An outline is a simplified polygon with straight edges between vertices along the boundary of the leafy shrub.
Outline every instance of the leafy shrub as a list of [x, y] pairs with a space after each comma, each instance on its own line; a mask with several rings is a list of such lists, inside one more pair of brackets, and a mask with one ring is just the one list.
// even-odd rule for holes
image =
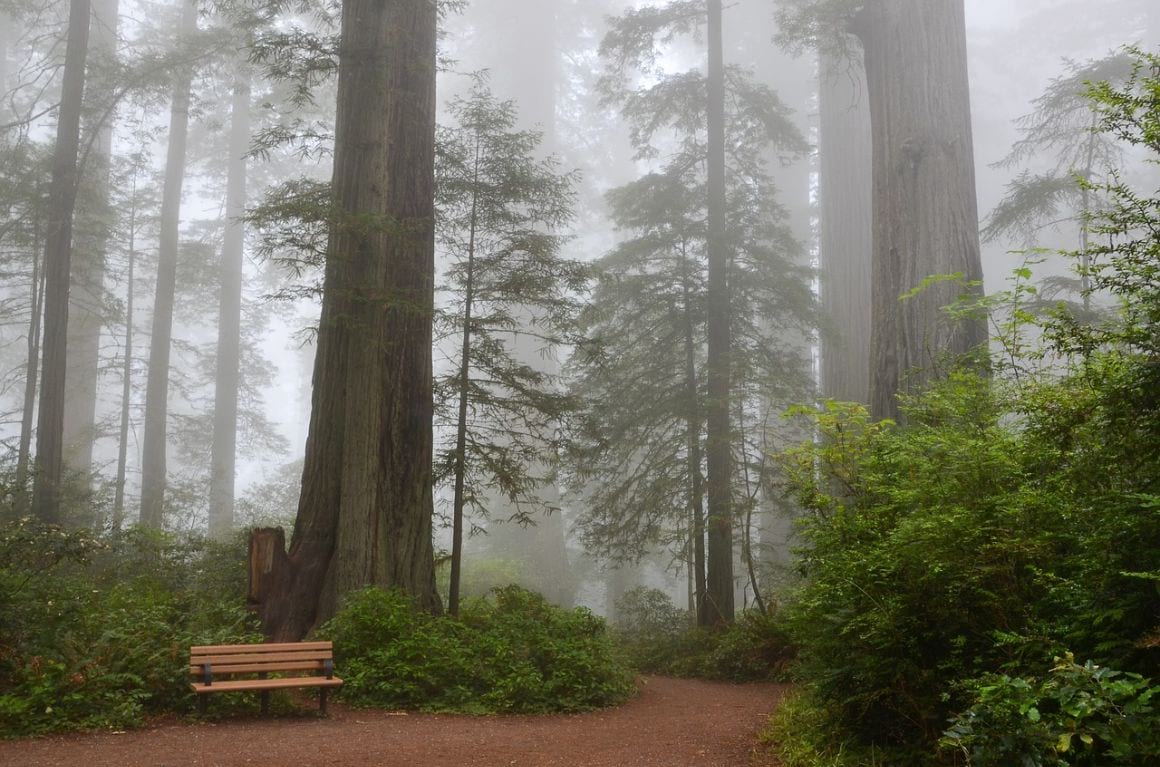
[[688, 651], [691, 616], [688, 611], [676, 607], [669, 596], [661, 590], [640, 586], [626, 592], [615, 602], [616, 618], [614, 634], [626, 657], [637, 670], [648, 673], [669, 673], [674, 663]]
[[[788, 624], [801, 653], [799, 668], [818, 704], [834, 717], [839, 730], [859, 743], [894, 750], [893, 764], [927, 764], [948, 719], [971, 704], [961, 682], [991, 673], [1029, 674], [1071, 646], [1098, 662], [1148, 673], [1159, 659], [1145, 647], [1160, 607], [1160, 596], [1148, 574], [1160, 571], [1160, 521], [1147, 507], [1159, 473], [1136, 459], [1156, 436], [1106, 427], [1127, 417], [1115, 393], [1131, 365], [1093, 358], [1085, 369], [1060, 382], [1044, 381], [1009, 389], [1002, 383], [960, 373], [908, 405], [908, 425], [871, 424], [859, 408], [833, 406], [815, 418], [824, 440], [791, 456], [802, 500], [812, 512], [804, 524], [809, 547], [802, 561], [808, 580], [789, 609]], [[1004, 412], [1022, 412], [1021, 421], [1000, 418]]]
[[1143, 767], [1160, 763], [1160, 712], [1151, 700], [1160, 700], [1160, 690], [1138, 674], [1128, 674], [1088, 663], [1079, 666], [1070, 655], [1059, 660], [1047, 678], [1018, 678], [993, 673], [968, 684], [975, 696], [975, 704], [958, 716], [942, 740], [945, 747], [962, 753], [972, 765], [1020, 765], [1026, 767], [1077, 767], [1095, 765]]
[[668, 595], [657, 589], [638, 587], [625, 593], [617, 603], [617, 620], [615, 635], [630, 662], [641, 672], [742, 682], [778, 679], [783, 677], [794, 652], [784, 626], [776, 615], [765, 615], [756, 611], [747, 611], [722, 631], [690, 626], [691, 617], [687, 611], [675, 607]]
[[192, 702], [188, 687], [187, 652], [192, 644], [261, 641], [252, 618], [244, 609], [237, 574], [244, 571], [244, 551], [236, 545], [209, 545], [202, 541], [181, 542], [167, 537], [133, 532], [110, 538], [97, 538], [83, 531], [69, 531], [24, 520], [0, 530], [0, 659], [0, 736], [30, 735], [63, 730], [136, 726], [148, 712], [188, 710]]
[[847, 733], [835, 726], [835, 720], [825, 708], [805, 690], [795, 692], [782, 700], [759, 736], [759, 743], [774, 755], [784, 767], [881, 767], [888, 763], [884, 754], [877, 748], [854, 743]]
[[448, 711], [532, 713], [586, 710], [622, 702], [633, 692], [632, 676], [613, 647], [602, 620], [585, 609], [564, 610], [551, 606], [540, 596], [513, 586], [495, 590], [491, 598], [465, 601], [459, 618], [434, 617], [415, 609], [409, 599], [399, 593], [371, 588], [350, 595], [341, 611], [318, 632], [335, 643], [336, 660], [345, 681], [341, 696], [357, 705]]
[[[1110, 202], [1086, 221], [1096, 244], [1083, 256], [1093, 291], [1111, 299], [1111, 313], [1095, 321], [1070, 315], [1063, 306], [1030, 335], [1040, 334], [1048, 347], [1022, 356], [1016, 344], [988, 377], [960, 373], [906, 404], [907, 424], [874, 423], [856, 406], [831, 405], [814, 419], [822, 439], [787, 456], [799, 498], [809, 513], [805, 522], [804, 585], [790, 612], [791, 634], [802, 649], [799, 670], [807, 685], [806, 705], [829, 717], [837, 741], [881, 750], [891, 764], [938, 764], [937, 746], [946, 719], [961, 711], [950, 736], [979, 765], [1155, 764], [1157, 723], [1145, 678], [1160, 675], [1160, 421], [1160, 199], [1133, 192], [1114, 173], [1102, 191]], [[1096, 85], [1090, 91], [1101, 128], [1125, 143], [1160, 154], [1160, 57], [1132, 52], [1138, 65], [1124, 86]], [[1044, 680], [1040, 671], [1066, 648], [1091, 661], [1084, 667], [1067, 660]], [[1015, 310], [1013, 323], [1033, 321], [1026, 311]]]
[[797, 653], [781, 616], [775, 613], [764, 614], [754, 609], [743, 613], [723, 631], [700, 631], [708, 639], [704, 651], [698, 656], [692, 657], [688, 663], [676, 663], [673, 670], [690, 676], [734, 682], [759, 681], [782, 681], [787, 677], [790, 663]]

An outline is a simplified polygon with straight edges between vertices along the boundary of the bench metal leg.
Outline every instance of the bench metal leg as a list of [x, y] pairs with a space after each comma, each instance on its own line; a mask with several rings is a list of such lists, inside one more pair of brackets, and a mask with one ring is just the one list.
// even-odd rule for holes
[[207, 712], [208, 695], [200, 694], [197, 697], [197, 707], [199, 715], [204, 716]]
[[264, 715], [268, 715], [270, 707], [270, 690], [264, 690], [260, 692], [261, 712]]
[[323, 716], [328, 716], [328, 688], [324, 687], [319, 687], [319, 694], [320, 714]]

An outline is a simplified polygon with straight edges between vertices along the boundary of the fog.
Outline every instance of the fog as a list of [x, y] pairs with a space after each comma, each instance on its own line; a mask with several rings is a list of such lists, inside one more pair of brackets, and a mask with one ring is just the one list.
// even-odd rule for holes
[[[714, 514], [712, 409], [713, 211], [699, 201], [713, 184], [704, 116], [707, 37], [700, 3], [631, 3], [614, 0], [479, 0], [441, 10], [436, 167], [433, 489], [435, 558], [447, 579], [457, 505], [465, 517], [461, 580], [466, 597], [513, 580], [561, 602], [612, 614], [617, 597], [637, 585], [661, 588], [682, 608], [696, 601], [693, 506]], [[339, 3], [200, 3], [196, 34], [178, 41], [179, 4], [136, 0], [94, 1], [80, 136], [76, 213], [70, 217], [72, 266], [64, 414], [64, 520], [104, 530], [138, 523], [147, 459], [160, 454], [145, 438], [147, 387], [155, 335], [167, 159], [172, 177], [174, 120], [189, 117], [178, 215], [173, 330], [163, 377], [160, 526], [172, 532], [226, 536], [254, 525], [295, 526], [316, 389], [312, 384], [329, 227], [340, 226], [325, 199], [334, 172]], [[870, 178], [827, 181], [822, 148], [826, 51], [778, 23], [810, 3], [736, 0], [723, 8], [725, 223], [731, 291], [733, 372], [726, 409], [734, 498], [731, 576], [737, 608], [775, 596], [792, 577], [793, 501], [779, 494], [773, 453], [812, 436], [780, 416], [789, 407], [839, 395], [827, 381], [826, 365], [857, 365], [868, 353], [840, 340], [867, 328], [843, 327], [831, 304], [841, 289], [869, 303], [869, 284], [840, 285], [851, 258], [870, 257], [869, 227], [848, 233], [853, 250], [827, 253], [827, 184], [859, 184], [869, 199]], [[1, 0], [0, 5], [0, 434], [11, 513], [21, 512], [43, 442], [35, 427], [52, 367], [29, 380], [46, 358], [52, 323], [44, 313], [45, 242], [52, 237], [50, 174], [58, 131], [69, 3], [51, 0]], [[1111, 168], [1061, 166], [1059, 144], [1028, 146], [1006, 163], [1051, 84], [1133, 44], [1155, 51], [1160, 42], [1160, 10], [1154, 0], [965, 0], [966, 45], [974, 184], [979, 229], [987, 227], [1020, 173], [1105, 176]], [[1079, 213], [1060, 203], [1042, 224], [983, 238], [980, 263], [986, 292], [1002, 291], [1030, 248], [1080, 248]], [[234, 316], [237, 378], [223, 381], [222, 303], [229, 272], [230, 169], [246, 178], [241, 304]], [[230, 147], [234, 103], [249, 104], [245, 168]], [[843, 118], [868, 112], [872, 90], [854, 73]], [[1156, 179], [1130, 148], [1112, 151], [1127, 179]], [[1070, 275], [1066, 260], [1044, 253], [1036, 278]], [[648, 9], [671, 7], [690, 16], [649, 27]], [[214, 426], [224, 389], [234, 391], [236, 417]], [[188, 115], [171, 109], [184, 77], [190, 81]], [[511, 272], [501, 261], [515, 252], [536, 265]], [[314, 416], [359, 423], [362, 415], [332, 412]], [[836, 213], [850, 226], [867, 211]], [[480, 343], [468, 352], [465, 327]], [[508, 125], [496, 108], [509, 100]], [[500, 157], [480, 171], [480, 156]]]

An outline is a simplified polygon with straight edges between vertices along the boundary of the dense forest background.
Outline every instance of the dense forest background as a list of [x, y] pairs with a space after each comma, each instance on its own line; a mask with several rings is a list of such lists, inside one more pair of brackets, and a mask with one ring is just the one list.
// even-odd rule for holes
[[[151, 644], [329, 635], [369, 682], [352, 701], [471, 710], [480, 703], [445, 673], [483, 666], [493, 643], [526, 641], [508, 619], [547, 626], [539, 640], [591, 656], [599, 667], [580, 687], [485, 704], [485, 710], [573, 710], [623, 700], [631, 668], [742, 679], [794, 676], [802, 691], [773, 727], [788, 764], [1146, 764], [1160, 752], [1151, 705], [1160, 629], [1156, 344], [1160, 173], [1160, 10], [1149, 0], [936, 0], [546, 1], [366, 0], [0, 0], [0, 608], [0, 723], [19, 733], [130, 721], [146, 708], [180, 708], [180, 675], [150, 659], [145, 680], [86, 655], [97, 615], [153, 616]], [[476, 632], [454, 664], [434, 654], [410, 688], [383, 680], [382, 645], [451, 647], [466, 625]], [[107, 671], [98, 690], [74, 681], [84, 662]], [[125, 684], [139, 691], [120, 715], [103, 707]], [[39, 714], [72, 681], [75, 706]]]

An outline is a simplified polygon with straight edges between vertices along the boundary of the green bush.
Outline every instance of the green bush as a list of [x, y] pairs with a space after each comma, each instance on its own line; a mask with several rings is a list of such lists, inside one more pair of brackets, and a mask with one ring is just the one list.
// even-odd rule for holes
[[956, 718], [942, 740], [946, 748], [964, 755], [970, 765], [1019, 765], [1023, 767], [1066, 767], [1103, 766], [1146, 767], [1160, 763], [1160, 713], [1152, 701], [1160, 698], [1160, 690], [1138, 674], [1126, 674], [1088, 662], [1081, 666], [1070, 656], [1060, 659], [1046, 678], [1023, 678], [992, 674], [968, 683], [976, 702]]
[[371, 588], [350, 595], [343, 609], [318, 632], [335, 643], [336, 662], [345, 681], [341, 696], [355, 705], [444, 711], [532, 713], [587, 710], [624, 701], [633, 691], [632, 675], [615, 650], [602, 620], [584, 609], [564, 610], [551, 606], [540, 596], [513, 586], [495, 590], [491, 598], [465, 601], [459, 618], [434, 617], [415, 609], [409, 599], [398, 593]]
[[859, 744], [839, 727], [835, 726], [835, 720], [821, 703], [812, 697], [807, 689], [798, 691], [783, 699], [759, 736], [759, 741], [764, 748], [772, 753], [784, 767], [882, 767], [888, 763], [886, 756], [877, 747]]
[[[829, 722], [833, 740], [895, 765], [947, 763], [962, 753], [979, 766], [1157, 764], [1156, 735], [1160, 730], [1146, 679], [1160, 676], [1160, 295], [1160, 199], [1136, 193], [1114, 174], [1102, 190], [1109, 203], [1086, 220], [1094, 243], [1078, 262], [1107, 313], [1096, 320], [1069, 315], [1062, 305], [1036, 328], [1018, 327], [1035, 319], [1015, 303], [997, 323], [1010, 347], [986, 375], [961, 371], [905, 405], [906, 424], [873, 423], [860, 407], [831, 404], [814, 419], [820, 439], [787, 456], [793, 484], [806, 511], [802, 568], [806, 581], [788, 613], [791, 635], [801, 649], [798, 671], [806, 684], [805, 705]], [[1138, 65], [1124, 86], [1094, 85], [1090, 93], [1101, 129], [1160, 158], [1160, 57], [1133, 52]], [[1045, 679], [1041, 671], [1068, 648], [1089, 664], [1062, 663]], [[1023, 335], [1043, 338], [1047, 347], [1027, 354], [1010, 341]], [[961, 750], [938, 750], [946, 720], [956, 719], [949, 737]]]
[[673, 664], [688, 653], [691, 617], [688, 611], [676, 607], [669, 596], [661, 590], [640, 586], [625, 592], [615, 603], [616, 620], [614, 626], [614, 635], [632, 666], [643, 673], [671, 673]]
[[188, 648], [195, 644], [262, 641], [239, 595], [245, 582], [236, 576], [244, 570], [244, 550], [237, 545], [208, 545], [201, 541], [183, 543], [161, 536], [133, 532], [103, 540], [83, 531], [68, 531], [23, 520], [0, 530], [0, 694], [0, 738], [75, 729], [131, 727], [150, 712], [187, 711], [193, 702], [188, 685]]
[[[1158, 436], [1112, 427], [1142, 410], [1121, 411], [1120, 383], [1132, 368], [1121, 360], [1092, 358], [1085, 369], [1059, 382], [1044, 381], [1008, 391], [997, 381], [960, 373], [908, 406], [908, 425], [872, 424], [858, 408], [833, 406], [815, 419], [823, 439], [795, 454], [796, 481], [810, 514], [803, 526], [809, 546], [801, 561], [807, 580], [788, 610], [787, 621], [800, 654], [799, 672], [840, 731], [861, 744], [895, 751], [894, 764], [927, 764], [947, 721], [972, 703], [965, 681], [991, 673], [1030, 674], [1070, 647], [1102, 664], [1151, 675], [1160, 660], [1146, 647], [1160, 610], [1160, 594], [1151, 575], [1160, 570], [1160, 523], [1152, 500], [1160, 470], [1136, 460]], [[998, 417], [1006, 412], [1022, 412], [1020, 421]]]
[[720, 631], [691, 626], [691, 617], [688, 611], [677, 608], [667, 594], [657, 589], [639, 587], [626, 592], [616, 604], [617, 620], [614, 633], [627, 658], [639, 672], [740, 682], [783, 679], [794, 651], [784, 626], [776, 615], [765, 615], [757, 611], [743, 612], [737, 621]]

